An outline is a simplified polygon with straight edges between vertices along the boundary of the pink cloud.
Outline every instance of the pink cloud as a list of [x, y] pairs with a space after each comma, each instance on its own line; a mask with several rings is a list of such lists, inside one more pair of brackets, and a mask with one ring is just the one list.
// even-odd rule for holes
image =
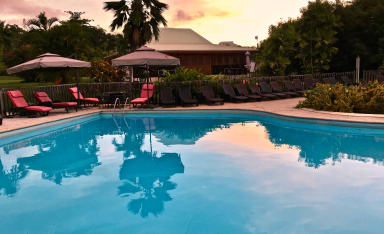
[[[14, 15], [20, 16], [27, 19], [32, 18], [39, 14], [41, 12], [46, 12], [47, 17], [54, 17], [52, 16], [58, 17], [67, 15], [61, 10], [57, 9], [55, 9], [50, 7], [39, 5], [32, 1], [20, 0], [16, 2], [13, 0], [1, 0], [0, 14], [4, 16], [9, 15], [16, 16]], [[10, 22], [15, 22], [17, 21], [16, 20], [10, 20]], [[22, 24], [22, 20], [20, 20], [21, 22], [20, 23], [19, 20], [17, 22]]]
[[202, 18], [205, 16], [205, 13], [201, 11], [196, 14], [190, 14], [186, 12], [183, 10], [177, 10], [176, 14], [173, 20], [179, 22], [183, 22], [192, 21], [197, 19]]

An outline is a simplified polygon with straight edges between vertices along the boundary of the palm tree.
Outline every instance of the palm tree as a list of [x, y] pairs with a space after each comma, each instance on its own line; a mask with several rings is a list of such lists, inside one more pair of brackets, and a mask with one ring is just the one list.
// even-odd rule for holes
[[52, 17], [48, 19], [45, 14], [45, 12], [41, 12], [37, 17], [37, 19], [31, 19], [27, 21], [26, 25], [31, 28], [34, 29], [48, 31], [54, 23], [59, 21], [57, 17]]
[[11, 38], [12, 38], [10, 25], [9, 24], [5, 24], [5, 21], [0, 21], [0, 49], [4, 49], [2, 48], [11, 46], [12, 42]]
[[117, 2], [106, 2], [104, 9], [107, 11], [112, 10], [115, 12], [114, 19], [110, 26], [112, 31], [122, 27], [125, 35], [130, 41], [131, 50], [135, 50], [140, 47], [151, 41], [153, 37], [158, 41], [159, 33], [159, 25], [167, 26], [167, 22], [162, 15], [163, 12], [168, 9], [168, 5], [157, 0], [134, 0], [130, 1], [122, 0]]

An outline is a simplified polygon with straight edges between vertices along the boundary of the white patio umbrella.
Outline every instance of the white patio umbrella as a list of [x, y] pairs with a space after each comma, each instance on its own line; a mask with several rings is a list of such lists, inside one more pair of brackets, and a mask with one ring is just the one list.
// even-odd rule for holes
[[248, 72], [250, 72], [251, 65], [250, 56], [250, 52], [248, 51], [245, 53], [246, 57], [246, 65], [245, 65], [247, 69]]
[[[151, 48], [144, 46], [135, 52], [128, 54], [112, 60], [112, 66], [127, 66], [146, 67], [147, 79], [147, 88], [149, 81], [149, 66], [179, 66], [181, 61], [177, 58], [158, 52]], [[149, 106], [149, 92], [147, 92], [148, 102]]]
[[[56, 54], [47, 53], [39, 56], [35, 59], [29, 61], [7, 69], [7, 74], [13, 74], [20, 73], [26, 71], [32, 70], [65, 69], [73, 69], [88, 68], [92, 65], [88, 62], [62, 57]], [[79, 98], [79, 81], [78, 72], [76, 72], [77, 84], [78, 96]], [[80, 99], [78, 99], [78, 104], [79, 106]]]

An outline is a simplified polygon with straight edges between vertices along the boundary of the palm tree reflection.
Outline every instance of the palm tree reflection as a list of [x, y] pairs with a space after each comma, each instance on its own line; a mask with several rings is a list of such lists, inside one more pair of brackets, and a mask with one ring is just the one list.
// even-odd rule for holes
[[4, 169], [2, 162], [0, 160], [0, 191], [2, 190], [3, 192], [1, 194], [8, 196], [12, 196], [16, 194], [19, 188], [19, 181], [27, 176], [28, 172], [25, 167], [24, 165], [16, 165], [12, 166], [12, 168], [8, 170]]
[[44, 137], [36, 138], [31, 141], [31, 144], [37, 146], [39, 152], [33, 156], [20, 158], [17, 159], [17, 163], [30, 169], [42, 172], [42, 178], [52, 181], [57, 184], [61, 184], [63, 179], [66, 178], [78, 177], [84, 175], [86, 176], [91, 174], [94, 167], [100, 165], [98, 161], [97, 154], [99, 150], [96, 139], [96, 135], [92, 134], [82, 134], [83, 129], [80, 125], [67, 129], [49, 134]]
[[184, 166], [181, 161], [180, 155], [173, 153], [163, 153], [160, 158], [155, 155], [145, 151], [133, 158], [126, 159], [120, 169], [120, 180], [124, 180], [124, 184], [118, 188], [118, 195], [125, 197], [136, 194], [139, 194], [139, 198], [132, 198], [128, 205], [128, 210], [134, 214], [140, 214], [141, 217], [145, 218], [150, 213], [156, 216], [160, 214], [164, 211], [164, 203], [173, 200], [167, 191], [174, 190], [178, 185], [170, 180], [172, 176], [178, 173], [184, 173]]
[[[144, 218], [151, 214], [158, 217], [164, 210], [164, 203], [172, 200], [169, 191], [176, 189], [177, 184], [169, 180], [172, 176], [178, 173], [184, 173], [184, 166], [179, 155], [175, 153], [162, 153], [160, 157], [157, 156], [157, 152], [152, 152], [152, 146], [151, 135], [153, 131], [157, 131], [157, 127], [153, 119], [143, 118], [145, 119], [138, 119], [130, 120], [130, 128], [124, 133], [123, 142], [119, 145], [115, 139], [112, 143], [116, 146], [116, 151], [124, 151], [124, 161], [120, 169], [119, 178], [124, 181], [123, 185], [118, 187], [118, 195], [122, 197], [132, 197], [126, 208], [132, 213], [139, 215]], [[151, 152], [146, 151], [141, 149], [144, 143], [144, 138], [148, 133], [150, 136]]]

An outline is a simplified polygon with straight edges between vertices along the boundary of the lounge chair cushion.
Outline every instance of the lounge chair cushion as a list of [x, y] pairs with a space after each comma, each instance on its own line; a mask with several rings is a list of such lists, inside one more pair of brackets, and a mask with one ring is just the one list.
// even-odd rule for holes
[[[79, 99], [81, 100], [85, 102], [99, 103], [99, 100], [96, 98], [83, 98], [82, 94], [79, 91]], [[74, 88], [69, 88], [69, 90], [71, 94], [74, 99], [78, 99], [77, 97], [78, 97], [77, 87], [72, 87]]]
[[20, 91], [16, 90], [17, 91], [8, 91], [9, 94], [14, 98], [15, 98], [23, 97], [23, 95]]
[[75, 102], [64, 102], [60, 103], [52, 103], [52, 106], [55, 107], [68, 107], [77, 106], [77, 103]]
[[[78, 94], [77, 87], [72, 87], [74, 88], [69, 88], [69, 90], [74, 99], [78, 99]], [[79, 97], [81, 101], [83, 98], [83, 97], [79, 91]]]
[[147, 91], [149, 94], [150, 99], [153, 95], [154, 90], [154, 86], [153, 84], [149, 84], [147, 89], [147, 84], [144, 84], [142, 88], [142, 89], [141, 93], [140, 98], [147, 98], [148, 96]]
[[133, 100], [132, 99], [131, 104], [142, 104], [148, 101], [148, 98], [137, 98]]
[[20, 91], [16, 90], [17, 91], [7, 91], [7, 93], [9, 97], [10, 98], [12, 103], [16, 108], [20, 108], [27, 107], [28, 105], [28, 104], [23, 97], [23, 95]]
[[52, 102], [51, 100], [45, 92], [35, 92], [37, 93], [33, 93], [33, 94], [37, 100], [41, 103], [42, 102]]
[[99, 100], [96, 98], [82, 98], [81, 100], [85, 102], [99, 103]]
[[48, 112], [52, 110], [52, 108], [51, 107], [37, 106], [28, 106], [24, 108], [29, 111], [42, 112]]

